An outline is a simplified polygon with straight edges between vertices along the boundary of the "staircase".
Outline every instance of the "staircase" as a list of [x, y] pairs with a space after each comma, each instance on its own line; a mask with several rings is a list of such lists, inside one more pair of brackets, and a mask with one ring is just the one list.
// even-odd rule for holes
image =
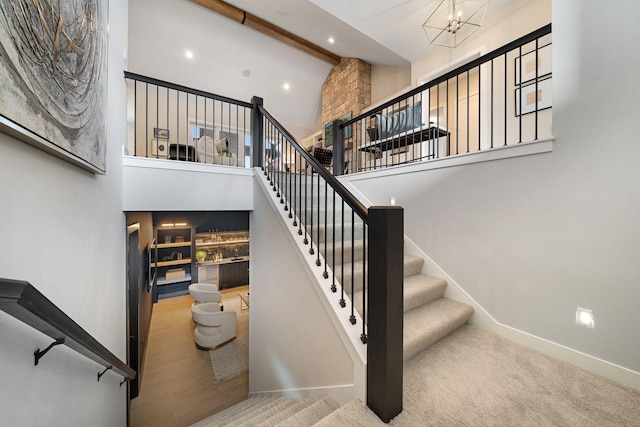
[[[422, 258], [404, 254], [404, 305], [403, 356], [405, 363], [419, 353], [467, 323], [473, 313], [473, 307], [444, 297], [447, 282], [443, 279], [421, 273], [424, 262]], [[338, 410], [336, 402], [329, 398], [318, 401], [311, 399], [251, 398], [239, 404], [194, 425], [193, 427], [254, 425], [267, 426], [279, 425], [286, 426], [339, 425], [330, 420], [339, 420], [341, 411], [354, 411], [350, 406], [362, 411], [362, 405], [351, 401]], [[345, 297], [351, 297], [352, 292], [349, 284], [354, 283], [353, 298], [355, 307], [360, 310], [364, 293], [362, 289], [364, 271], [362, 262], [364, 255], [362, 238], [364, 228], [362, 223], [356, 223], [352, 226], [350, 222], [344, 229], [344, 256], [340, 245], [336, 245], [336, 277], [339, 282], [345, 284]], [[313, 243], [314, 248], [324, 257], [324, 237], [325, 233], [324, 224], [324, 201], [320, 200], [320, 210], [306, 211], [308, 217], [306, 221], [312, 235], [306, 235]], [[336, 218], [351, 219], [351, 211], [348, 206], [344, 206], [344, 214], [341, 204], [336, 204]], [[333, 252], [330, 248], [326, 254], [327, 264], [330, 268], [333, 264]], [[361, 415], [367, 419], [381, 421], [370, 411]], [[333, 218], [332, 201], [327, 203], [328, 217]], [[327, 240], [332, 241], [333, 230], [332, 225], [328, 225]], [[287, 223], [291, 222], [285, 211], [280, 211]], [[344, 258], [344, 269], [338, 266], [343, 256]], [[343, 230], [336, 230], [336, 236], [342, 236]], [[313, 417], [306, 418], [309, 412], [314, 413]], [[329, 278], [323, 286], [330, 286]], [[325, 413], [319, 418], [314, 418], [321, 412]], [[309, 226], [313, 217], [313, 227]], [[303, 234], [300, 239], [305, 237], [303, 224]], [[323, 411], [315, 410], [322, 406]], [[267, 188], [272, 187], [267, 182]], [[348, 304], [345, 310], [350, 309]]]

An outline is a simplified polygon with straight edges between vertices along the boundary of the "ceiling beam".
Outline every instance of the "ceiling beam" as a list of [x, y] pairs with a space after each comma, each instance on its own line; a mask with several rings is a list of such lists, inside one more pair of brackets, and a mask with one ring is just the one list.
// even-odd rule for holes
[[339, 64], [341, 57], [308, 41], [262, 19], [227, 3], [221, 0], [190, 0], [193, 2], [209, 9], [219, 14], [271, 37], [313, 56], [334, 65]]

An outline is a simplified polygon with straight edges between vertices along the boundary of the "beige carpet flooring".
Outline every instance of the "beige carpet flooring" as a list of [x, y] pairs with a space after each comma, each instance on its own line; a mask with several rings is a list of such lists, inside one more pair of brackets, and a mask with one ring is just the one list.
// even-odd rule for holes
[[249, 317], [249, 310], [241, 310], [240, 296], [236, 296], [232, 298], [224, 298], [224, 311], [235, 311], [237, 314], [237, 319], [236, 328], [237, 332], [236, 339], [215, 350], [209, 351], [215, 380], [215, 382], [218, 382], [230, 379], [248, 371], [249, 355], [249, 335], [248, 331]]
[[[640, 392], [509, 341], [499, 336], [472, 326], [464, 326], [460, 330], [416, 356], [404, 366], [404, 411], [389, 424], [396, 426], [640, 426]], [[321, 421], [320, 426], [360, 426], [383, 425], [361, 402], [353, 401]]]

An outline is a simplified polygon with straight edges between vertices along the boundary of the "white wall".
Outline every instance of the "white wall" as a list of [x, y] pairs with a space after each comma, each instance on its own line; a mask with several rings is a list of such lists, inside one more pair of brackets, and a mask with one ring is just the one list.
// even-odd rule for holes
[[374, 105], [384, 100], [388, 97], [410, 86], [411, 84], [411, 71], [410, 67], [400, 67], [376, 65], [371, 65], [371, 105]]
[[[323, 396], [328, 393], [343, 402], [362, 396], [364, 372], [361, 355], [353, 354], [343, 343], [340, 333], [328, 314], [331, 310], [321, 301], [313, 278], [305, 268], [301, 248], [294, 244], [273, 204], [267, 198], [264, 192], [271, 192], [259, 183], [260, 177], [255, 177], [254, 208], [250, 215], [251, 243], [250, 250], [252, 254], [250, 279], [251, 293], [249, 389], [251, 395], [276, 394]], [[349, 325], [356, 340], [360, 329]], [[338, 307], [337, 294], [333, 294], [337, 298], [330, 303]], [[344, 315], [344, 323], [348, 323], [348, 316]], [[308, 246], [304, 246], [304, 253], [308, 253]], [[316, 275], [321, 278], [321, 271]]]
[[[585, 354], [598, 364], [618, 368], [613, 378], [640, 388], [640, 314], [638, 310], [640, 273], [637, 266], [640, 200], [640, 178], [637, 165], [640, 147], [636, 142], [634, 125], [640, 112], [636, 99], [640, 93], [635, 72], [640, 65], [633, 20], [640, 12], [640, 4], [631, 0], [619, 2], [615, 10], [605, 11], [598, 1], [573, 1], [553, 2], [553, 117], [555, 142], [553, 152], [528, 156], [392, 176], [384, 178], [369, 177], [352, 182], [373, 204], [386, 204], [392, 195], [405, 209], [405, 233], [445, 271], [499, 323], [574, 350], [576, 357]], [[575, 325], [576, 307], [592, 309], [595, 316], [595, 329], [588, 329]], [[616, 31], [592, 31], [615, 22]], [[593, 369], [604, 374], [607, 368], [601, 366]]]
[[124, 211], [249, 211], [253, 209], [253, 170], [245, 168], [146, 158], [124, 156], [121, 160], [123, 166], [123, 179], [122, 206]]
[[[4, 243], [0, 246], [0, 276], [28, 281], [118, 357], [126, 362], [125, 297], [125, 220], [121, 207], [121, 147], [125, 140], [125, 116], [126, 92], [122, 75], [124, 67], [123, 52], [127, 42], [127, 0], [111, 0], [109, 7], [110, 30], [109, 34], [107, 175], [97, 176], [0, 133], [0, 173], [2, 204], [0, 211], [0, 234]], [[46, 425], [55, 426], [69, 425], [121, 426], [126, 424], [126, 387], [119, 387], [120, 376], [107, 372], [98, 383], [95, 376], [103, 367], [64, 346], [55, 347], [34, 367], [33, 353], [36, 348], [45, 349], [53, 340], [0, 311], [0, 370], [3, 376], [0, 385], [0, 411], [3, 425], [20, 426]]]

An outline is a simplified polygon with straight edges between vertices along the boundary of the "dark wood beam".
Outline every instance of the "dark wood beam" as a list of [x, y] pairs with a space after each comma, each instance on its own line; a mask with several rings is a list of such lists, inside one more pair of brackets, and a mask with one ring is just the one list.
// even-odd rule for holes
[[193, 0], [191, 1], [209, 9], [219, 14], [271, 37], [313, 56], [334, 65], [339, 64], [341, 57], [327, 50], [258, 17], [229, 4], [221, 0]]

